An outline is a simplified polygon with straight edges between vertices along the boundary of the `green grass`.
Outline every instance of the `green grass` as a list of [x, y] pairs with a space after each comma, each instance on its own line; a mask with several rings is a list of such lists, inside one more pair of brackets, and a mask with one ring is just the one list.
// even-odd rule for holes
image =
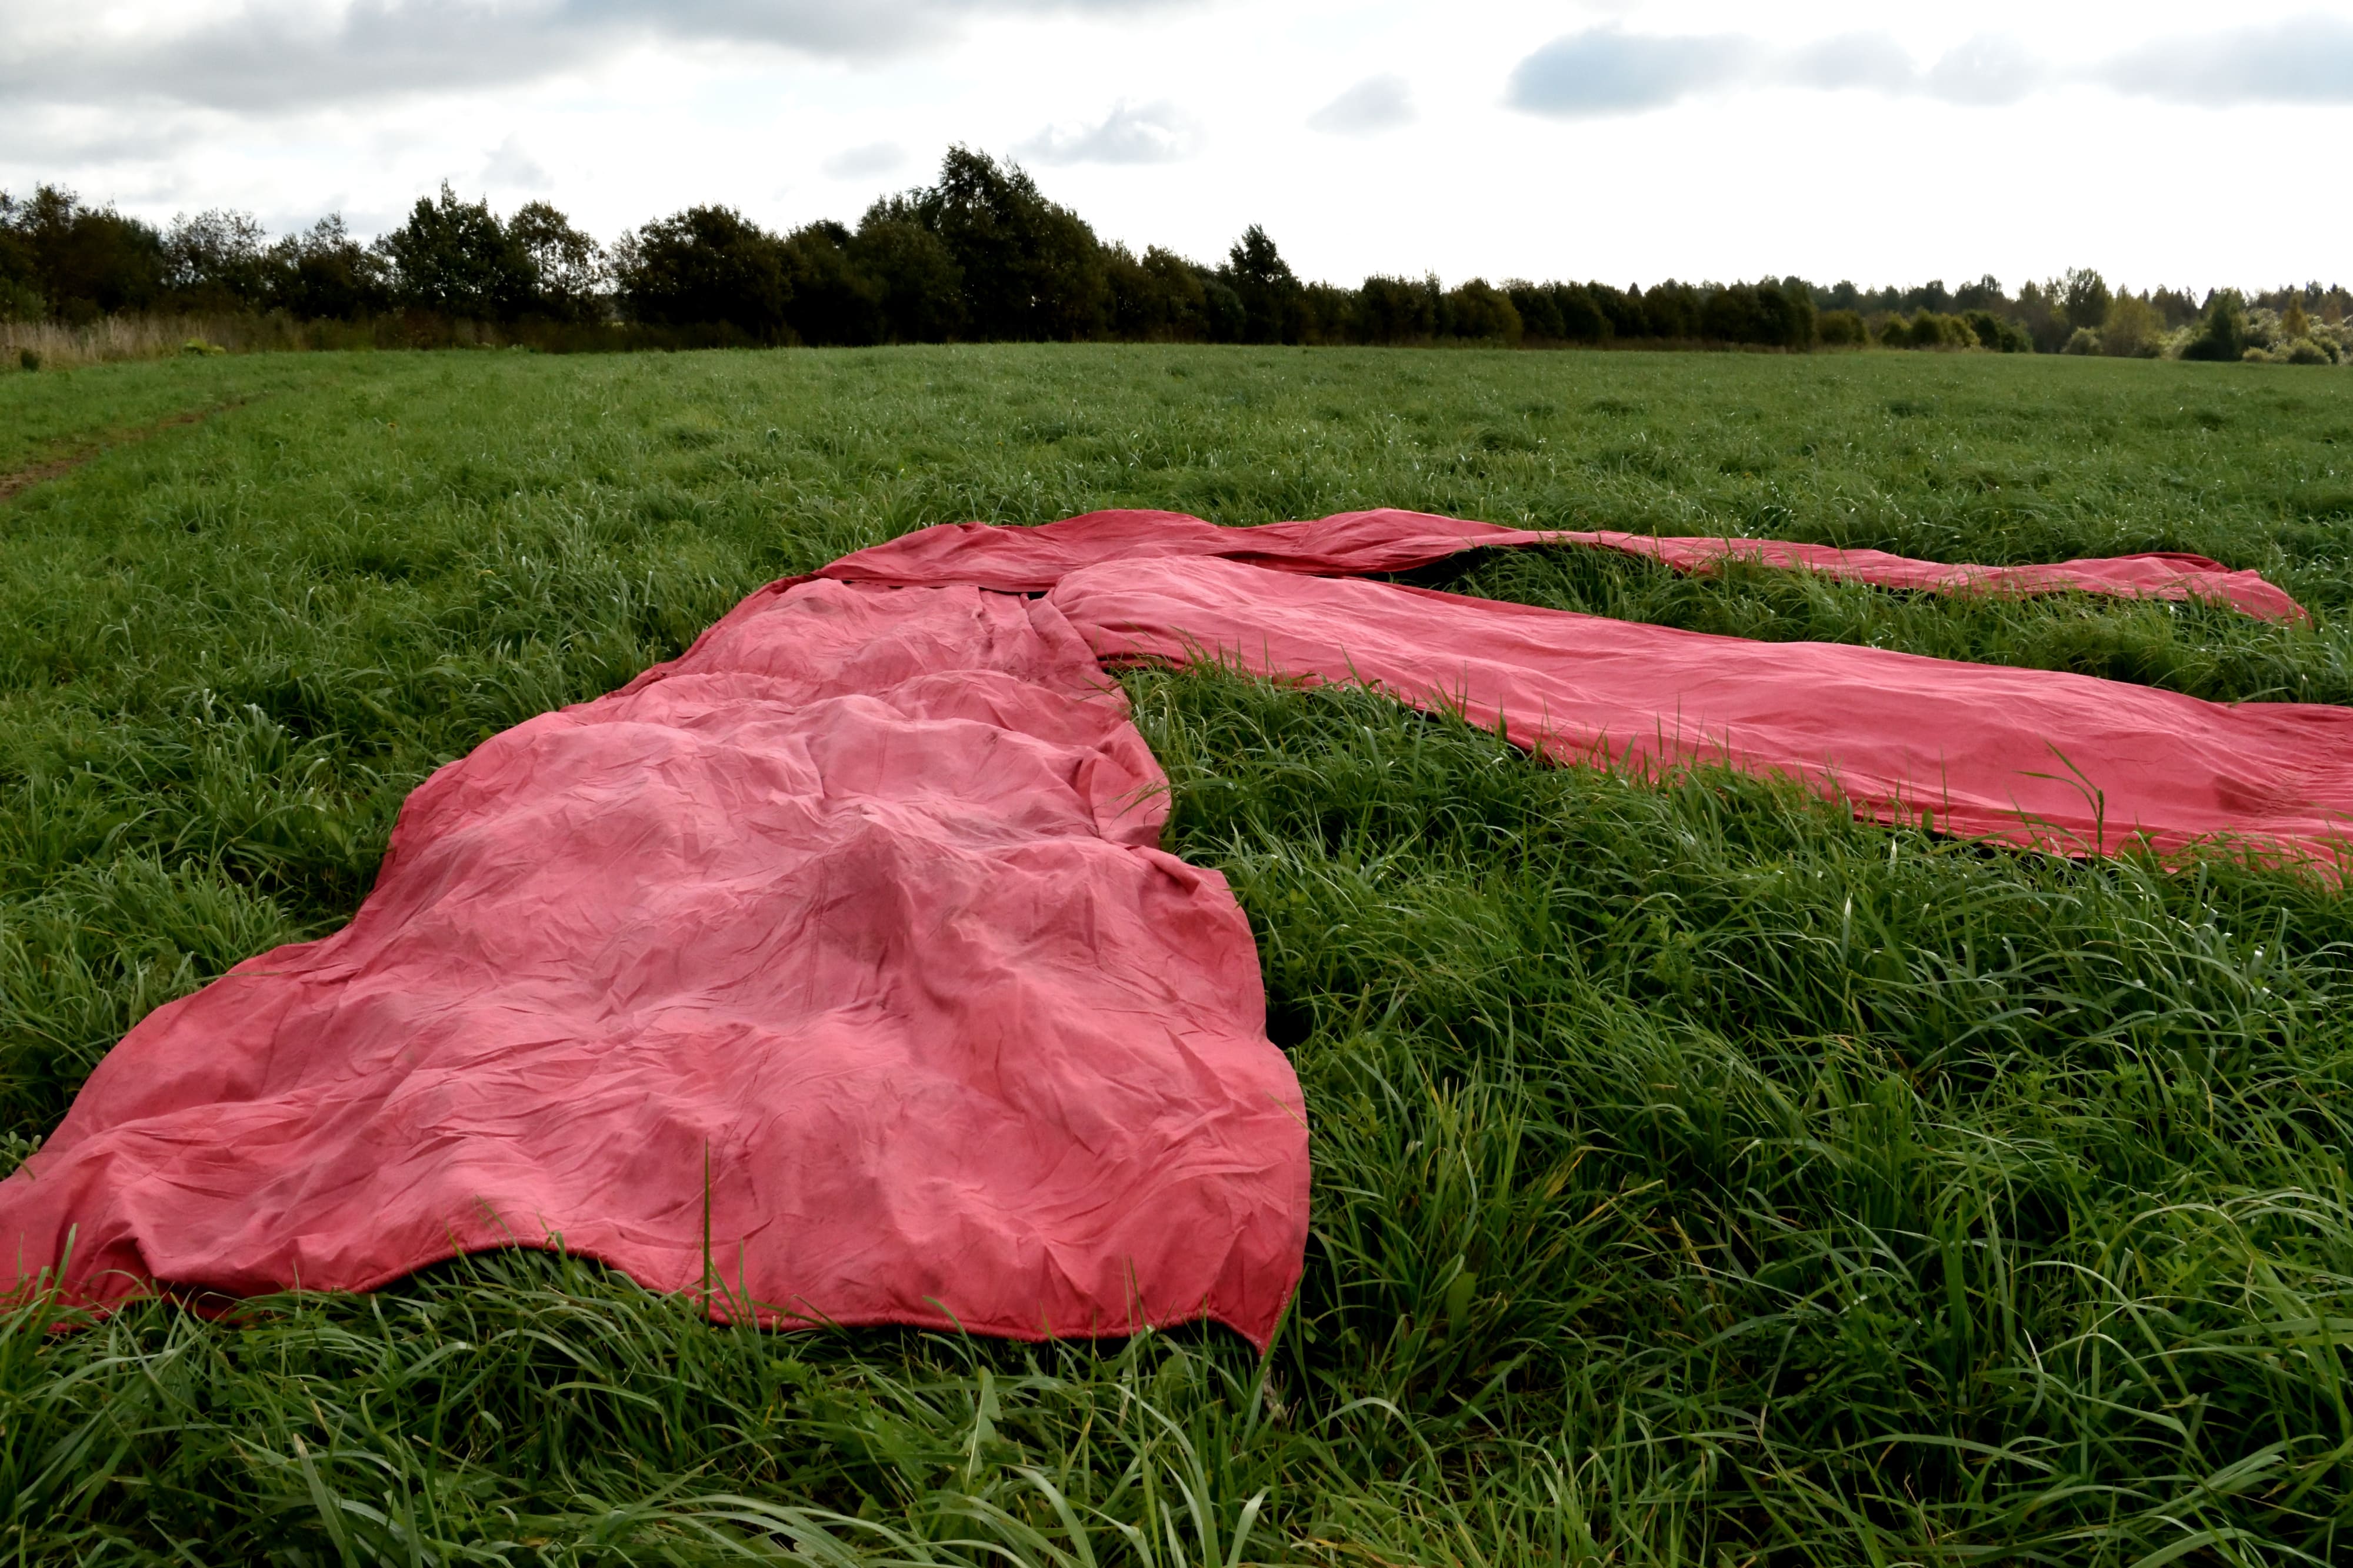
[[[1662, 789], [1528, 762], [1485, 734], [1353, 692], [1288, 692], [1212, 672], [1126, 678], [1177, 795], [1170, 847], [1227, 871], [1260, 933], [1275, 1034], [1299, 1068], [1315, 1123], [1315, 1225], [1299, 1309], [1266, 1363], [1215, 1330], [1042, 1350], [890, 1331], [778, 1336], [723, 1329], [576, 1260], [476, 1258], [365, 1299], [278, 1299], [216, 1321], [152, 1304], [60, 1338], [19, 1314], [0, 1333], [0, 1559], [29, 1563], [1303, 1562], [1672, 1564], [2329, 1563], [2352, 1533], [2353, 913], [2311, 881], [2228, 866], [2073, 865], [1857, 824], [1789, 790], [1705, 773]], [[1490, 555], [1430, 575], [1466, 591], [1757, 637], [1834, 638], [2149, 681], [2214, 697], [2353, 700], [2353, 382], [2285, 368], [1931, 356], [1769, 357], [1003, 348], [554, 360], [504, 353], [194, 361], [0, 378], [0, 470], [181, 411], [237, 405], [117, 449], [0, 509], [0, 1133], [19, 1154], [131, 1022], [263, 945], [333, 928], [363, 896], [400, 798], [430, 768], [529, 714], [614, 687], [765, 580], [923, 523], [1153, 504], [1239, 523], [1389, 503], [1529, 524], [1761, 533], [1997, 563], [2171, 547], [2263, 569], [2317, 612], [2316, 627], [2087, 598], [1971, 604], [1744, 572], [1696, 580], [1607, 554]]]

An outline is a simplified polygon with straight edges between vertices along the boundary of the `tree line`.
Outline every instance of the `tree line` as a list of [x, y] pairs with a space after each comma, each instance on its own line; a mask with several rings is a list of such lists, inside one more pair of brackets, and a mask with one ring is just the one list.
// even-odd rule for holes
[[1263, 228], [1251, 226], [1216, 265], [1102, 239], [1078, 214], [1049, 199], [1020, 166], [957, 146], [946, 153], [935, 182], [875, 202], [854, 227], [828, 220], [776, 234], [723, 205], [689, 206], [601, 246], [546, 202], [530, 202], [505, 217], [449, 190], [417, 201], [401, 226], [364, 244], [333, 215], [303, 232], [271, 239], [250, 215], [213, 210], [159, 227], [46, 184], [21, 201], [0, 192], [0, 319], [86, 322], [121, 313], [276, 313], [301, 321], [490, 323], [579, 346], [1121, 340], [1256, 343], [1729, 344], [1788, 350], [1848, 346], [2134, 353], [2198, 322], [2238, 321], [2198, 341], [2246, 346], [2250, 321], [2295, 303], [2329, 341], [2353, 298], [2317, 285], [2269, 296], [2113, 293], [2088, 269], [2008, 295], [1997, 280], [1870, 291], [1788, 277], [1736, 283], [1461, 282], [1374, 275], [1354, 289], [1298, 279]]

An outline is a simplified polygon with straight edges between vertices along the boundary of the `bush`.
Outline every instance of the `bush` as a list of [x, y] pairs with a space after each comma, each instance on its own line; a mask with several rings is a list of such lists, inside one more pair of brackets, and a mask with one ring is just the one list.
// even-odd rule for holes
[[2000, 353], [2033, 353], [2033, 342], [2028, 331], [2017, 322], [1985, 310], [1973, 310], [1964, 313], [1961, 319], [1975, 335], [1978, 346]]
[[2334, 355], [2326, 348], [2310, 338], [2297, 338], [2286, 346], [2284, 362], [2295, 364], [2327, 364], [2336, 363]]
[[1862, 317], [1857, 311], [1850, 310], [1834, 310], [1820, 313], [1816, 321], [1816, 339], [1825, 347], [1859, 347], [1866, 342], [1867, 334]]
[[2100, 333], [2091, 327], [2076, 327], [2063, 346], [2062, 353], [2077, 355], [2096, 355], [2103, 352]]
[[1977, 333], [1958, 318], [1923, 309], [1914, 319], [1909, 329], [1909, 346], [1917, 349], [1940, 349], [1975, 347], [1978, 342]]
[[2242, 360], [2248, 346], [2248, 326], [2244, 300], [2234, 290], [2221, 290], [2211, 297], [2197, 331], [2182, 351], [2183, 359], [2226, 362]]

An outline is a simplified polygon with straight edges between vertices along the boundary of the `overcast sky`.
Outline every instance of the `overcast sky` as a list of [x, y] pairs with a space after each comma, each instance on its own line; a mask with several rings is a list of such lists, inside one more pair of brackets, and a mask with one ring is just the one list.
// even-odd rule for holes
[[1018, 157], [1104, 237], [1215, 259], [1247, 223], [1263, 223], [1302, 275], [1353, 283], [1370, 273], [1597, 278], [1619, 283], [1798, 273], [1826, 281], [2021, 280], [2088, 264], [2133, 287], [2353, 279], [2353, 4], [2015, 3], [1931, 7], [1849, 3], [1207, 0], [0, 0], [0, 189], [54, 180], [158, 222], [212, 205], [250, 209], [279, 232], [333, 209], [373, 234], [443, 179], [504, 209], [543, 196], [601, 237], [691, 203], [724, 202], [774, 226], [859, 215], [877, 195], [923, 181], [952, 142]]

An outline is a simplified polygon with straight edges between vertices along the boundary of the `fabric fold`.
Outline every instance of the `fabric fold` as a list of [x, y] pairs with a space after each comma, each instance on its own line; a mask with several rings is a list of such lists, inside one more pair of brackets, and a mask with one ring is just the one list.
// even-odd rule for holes
[[964, 582], [1010, 592], [1044, 593], [1069, 573], [1094, 564], [1166, 557], [1217, 557], [1309, 575], [1356, 576], [1409, 572], [1473, 549], [1558, 546], [1599, 548], [1660, 561], [1680, 571], [1703, 574], [1729, 560], [1816, 574], [1840, 581], [1951, 595], [2031, 595], [2070, 591], [2116, 596], [2221, 603], [2266, 621], [2308, 622], [2304, 607], [2258, 574], [2185, 552], [2152, 552], [2029, 565], [1946, 564], [1865, 550], [1738, 537], [1657, 537], [1614, 531], [1518, 530], [1490, 523], [1390, 508], [1250, 527], [1224, 528], [1187, 514], [1152, 510], [1103, 510], [1033, 527], [1001, 527], [980, 523], [938, 524], [853, 553], [819, 569], [816, 576], [902, 586]]

